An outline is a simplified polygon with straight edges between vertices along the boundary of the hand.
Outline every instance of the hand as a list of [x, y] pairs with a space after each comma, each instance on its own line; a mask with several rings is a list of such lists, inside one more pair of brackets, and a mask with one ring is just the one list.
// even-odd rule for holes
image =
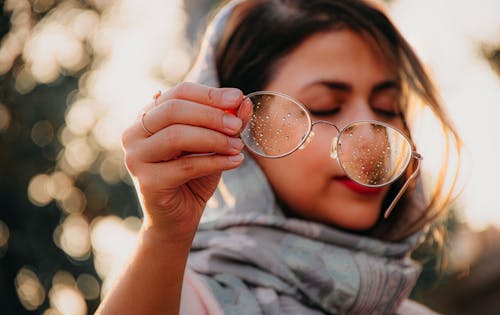
[[[192, 240], [206, 203], [215, 191], [222, 171], [241, 166], [243, 142], [237, 137], [243, 121], [231, 113], [240, 103], [243, 97], [241, 90], [230, 88], [214, 88], [192, 83], [182, 83], [162, 95], [152, 104], [146, 108], [146, 113], [123, 133], [122, 142], [125, 154], [125, 163], [134, 181], [144, 213], [144, 228], [157, 230], [169, 240], [184, 241]], [[141, 118], [144, 125], [152, 134], [141, 127]]]

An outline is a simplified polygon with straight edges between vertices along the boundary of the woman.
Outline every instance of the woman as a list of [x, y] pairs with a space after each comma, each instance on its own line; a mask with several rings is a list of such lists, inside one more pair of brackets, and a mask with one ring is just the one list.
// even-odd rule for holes
[[[136, 251], [124, 273], [97, 311], [102, 314], [178, 314], [180, 308], [182, 314], [403, 314], [432, 312], [406, 300], [420, 272], [420, 266], [408, 257], [421, 238], [423, 229], [446, 208], [447, 193], [439, 186], [424, 203], [421, 181], [415, 180], [421, 157], [411, 145], [409, 111], [420, 103], [433, 110], [444, 130], [444, 136], [459, 142], [453, 127], [444, 114], [430, 80], [413, 51], [381, 10], [372, 3], [359, 0], [250, 0], [229, 2], [213, 21], [188, 81], [160, 95], [123, 135], [126, 164], [135, 182], [144, 212], [144, 220]], [[403, 157], [395, 156], [388, 144], [395, 137], [408, 146]], [[272, 105], [275, 124], [282, 120], [280, 127], [266, 123], [273, 99], [282, 105]], [[383, 178], [380, 185], [362, 180], [362, 173], [368, 178]], [[384, 176], [372, 176], [374, 164], [384, 170]], [[382, 142], [395, 158], [390, 164], [385, 150], [378, 147]], [[267, 101], [264, 115], [257, 117], [261, 100]], [[286, 102], [291, 109], [287, 115], [278, 114]], [[289, 116], [304, 123], [285, 123]], [[380, 140], [373, 130], [382, 130], [384, 140]], [[377, 150], [377, 163], [369, 162]], [[287, 147], [286, 143], [295, 137], [296, 141]], [[360, 141], [348, 140], [354, 134]]]

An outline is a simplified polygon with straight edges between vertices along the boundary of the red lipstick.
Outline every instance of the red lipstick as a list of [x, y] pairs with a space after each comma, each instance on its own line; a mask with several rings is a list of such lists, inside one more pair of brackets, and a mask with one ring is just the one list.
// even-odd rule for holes
[[344, 177], [340, 177], [336, 178], [337, 181], [352, 191], [361, 194], [372, 195], [377, 194], [383, 191], [385, 187], [367, 187], [357, 183], [354, 181], [345, 176]]

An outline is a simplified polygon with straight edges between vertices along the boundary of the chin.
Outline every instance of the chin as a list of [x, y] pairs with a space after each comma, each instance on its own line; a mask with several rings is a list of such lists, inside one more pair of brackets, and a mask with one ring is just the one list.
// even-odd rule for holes
[[378, 220], [369, 220], [371, 221], [365, 220], [359, 220], [361, 221], [351, 222], [347, 222], [344, 224], [337, 224], [342, 228], [348, 230], [360, 232], [364, 231], [369, 230], [374, 227], [377, 221]]
[[368, 208], [366, 207], [357, 207], [351, 210], [346, 208], [339, 216], [339, 212], [333, 213], [333, 215], [328, 218], [332, 225], [338, 226], [343, 229], [355, 231], [364, 231], [373, 228], [378, 221], [381, 213], [380, 208], [372, 209]]

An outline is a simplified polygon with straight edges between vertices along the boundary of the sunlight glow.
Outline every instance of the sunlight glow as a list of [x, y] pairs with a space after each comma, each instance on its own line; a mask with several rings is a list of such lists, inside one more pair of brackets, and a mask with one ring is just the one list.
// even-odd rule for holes
[[137, 233], [140, 227], [140, 221], [137, 217], [132, 217], [122, 220], [115, 216], [108, 216], [106, 217], [99, 217], [94, 220], [91, 225], [91, 240], [94, 256], [94, 264], [97, 272], [103, 280], [102, 293], [104, 296], [119, 274], [127, 260], [137, 241]]
[[[105, 115], [101, 116], [94, 131], [98, 143], [108, 149], [118, 148], [120, 136], [124, 128], [132, 122], [140, 108], [150, 102], [152, 94], [157, 90], [167, 88], [161, 80], [162, 72], [162, 65], [166, 63], [169, 68], [167, 73], [179, 75], [185, 72], [189, 64], [190, 57], [187, 53], [187, 49], [182, 49], [185, 40], [182, 34], [182, 29], [185, 22], [185, 15], [180, 6], [181, 1], [150, 1], [147, 6], [140, 2], [128, 0], [116, 1], [102, 19], [101, 27], [94, 37], [93, 43], [99, 53], [98, 60], [104, 58], [98, 68], [94, 68], [85, 82], [85, 88], [90, 96], [107, 109]], [[168, 51], [172, 51], [170, 58]]]
[[479, 52], [482, 44], [500, 45], [500, 20], [497, 15], [500, 10], [500, 2], [493, 0], [470, 1], [462, 0], [448, 0], [440, 1], [424, 0], [418, 1], [400, 0], [395, 2], [391, 9], [396, 22], [400, 26], [403, 33], [429, 67], [436, 80], [450, 115], [455, 122], [466, 147], [466, 162], [463, 166], [463, 182], [458, 186], [466, 186], [460, 200], [463, 205], [466, 222], [479, 231], [490, 225], [500, 226], [500, 208], [496, 200], [500, 170], [496, 165], [500, 159], [500, 147], [494, 144], [494, 136], [498, 134], [497, 126], [500, 115], [500, 78], [496, 76], [484, 58], [480, 58]]

